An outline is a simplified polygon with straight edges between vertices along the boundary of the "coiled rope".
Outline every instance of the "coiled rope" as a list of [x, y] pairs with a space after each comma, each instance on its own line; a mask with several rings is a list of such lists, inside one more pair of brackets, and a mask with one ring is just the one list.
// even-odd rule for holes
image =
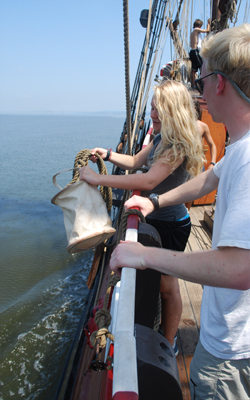
[[[73, 177], [69, 185], [79, 181], [79, 173], [78, 168], [88, 165], [89, 159], [92, 154], [90, 150], [86, 149], [79, 151], [75, 159], [74, 164]], [[112, 189], [113, 188], [100, 185], [100, 192], [106, 204], [107, 209], [108, 213], [111, 211], [112, 205]], [[98, 169], [100, 174], [107, 175], [108, 175], [107, 169], [105, 163], [100, 155], [96, 153], [95, 155], [97, 158], [97, 163]]]

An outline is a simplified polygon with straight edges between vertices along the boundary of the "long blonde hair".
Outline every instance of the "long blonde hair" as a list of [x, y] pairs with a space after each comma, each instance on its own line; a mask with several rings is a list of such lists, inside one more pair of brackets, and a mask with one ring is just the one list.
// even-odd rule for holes
[[158, 116], [161, 122], [161, 144], [155, 153], [153, 160], [153, 164], [161, 157], [166, 148], [170, 147], [171, 149], [167, 155], [162, 161], [170, 164], [173, 168], [180, 157], [186, 158], [186, 168], [191, 176], [197, 175], [201, 170], [205, 159], [202, 148], [202, 142], [198, 131], [196, 114], [191, 96], [185, 86], [179, 82], [171, 80], [166, 80], [154, 87], [154, 102], [158, 112]]

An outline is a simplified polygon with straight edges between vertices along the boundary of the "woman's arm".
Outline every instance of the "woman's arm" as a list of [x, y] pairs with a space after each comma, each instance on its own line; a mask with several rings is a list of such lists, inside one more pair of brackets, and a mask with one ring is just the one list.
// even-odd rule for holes
[[[169, 164], [161, 161], [162, 158], [160, 158], [157, 163], [152, 166], [147, 173], [138, 174], [120, 175], [100, 175], [96, 173], [87, 166], [80, 169], [80, 180], [84, 180], [93, 185], [100, 185], [117, 188], [129, 190], [139, 190], [144, 191], [153, 189], [173, 172], [173, 169]], [[179, 159], [174, 168], [175, 170], [184, 160]], [[166, 150], [161, 157], [165, 157], [170, 150]], [[143, 149], [140, 153], [145, 151]]]
[[[146, 164], [148, 156], [150, 152], [153, 147], [153, 143], [150, 143], [150, 144], [139, 152], [134, 156], [127, 155], [125, 154], [121, 154], [111, 151], [108, 161], [119, 167], [123, 169], [130, 170], [132, 170], [142, 166]], [[95, 163], [97, 162], [97, 158], [94, 153], [98, 153], [103, 159], [106, 158], [108, 150], [107, 149], [99, 148], [95, 148], [91, 150], [92, 156], [90, 157], [91, 161]]]

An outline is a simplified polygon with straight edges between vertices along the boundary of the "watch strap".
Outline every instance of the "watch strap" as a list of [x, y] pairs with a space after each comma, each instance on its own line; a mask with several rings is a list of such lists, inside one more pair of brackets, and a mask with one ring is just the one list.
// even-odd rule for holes
[[149, 200], [153, 203], [154, 207], [154, 210], [158, 210], [159, 208], [159, 198], [158, 194], [152, 193], [151, 193], [149, 197]]

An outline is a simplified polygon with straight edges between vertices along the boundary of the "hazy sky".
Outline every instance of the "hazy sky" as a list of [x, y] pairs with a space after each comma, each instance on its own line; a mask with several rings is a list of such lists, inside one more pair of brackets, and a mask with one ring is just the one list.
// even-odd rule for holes
[[[124, 43], [123, 32], [123, 0], [0, 0], [0, 113], [72, 112], [125, 111]], [[141, 10], [149, 7], [149, 0], [130, 0], [129, 5], [130, 49], [130, 65], [131, 91], [145, 33], [139, 22], [139, 18]], [[171, 60], [168, 47], [165, 51], [163, 64]], [[203, 18], [198, 5], [194, 18]], [[244, 13], [248, 0], [242, 0], [241, 12]]]

